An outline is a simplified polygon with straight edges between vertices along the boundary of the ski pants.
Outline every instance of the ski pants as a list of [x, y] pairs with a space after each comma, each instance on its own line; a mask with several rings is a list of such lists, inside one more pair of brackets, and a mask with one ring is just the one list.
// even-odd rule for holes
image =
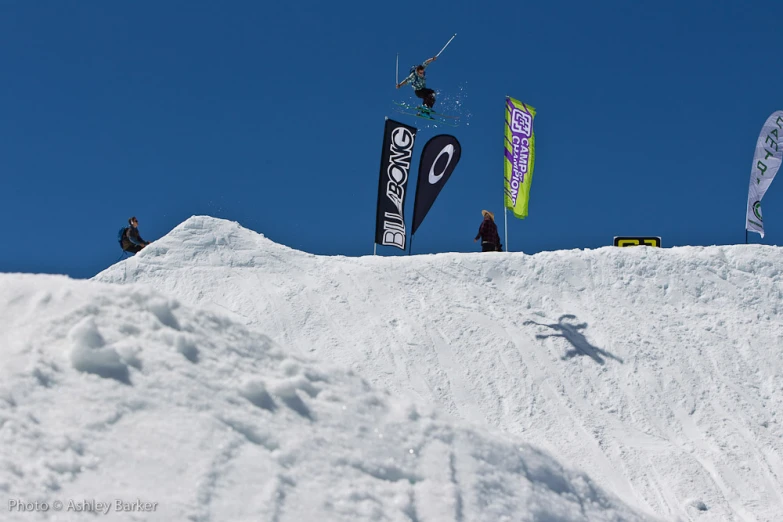
[[488, 252], [499, 251], [498, 247], [495, 243], [484, 241], [482, 241], [482, 252]]
[[419, 98], [423, 99], [426, 106], [430, 108], [434, 107], [435, 99], [435, 91], [428, 88], [423, 89], [415, 90], [415, 95]]
[[130, 244], [123, 247], [124, 251], [135, 254], [142, 250], [143, 246], [134, 244]]

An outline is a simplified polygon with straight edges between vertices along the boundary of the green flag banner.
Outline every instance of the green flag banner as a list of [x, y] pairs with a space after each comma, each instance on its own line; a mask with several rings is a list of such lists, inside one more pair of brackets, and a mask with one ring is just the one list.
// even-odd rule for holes
[[534, 166], [535, 152], [535, 139], [533, 123], [536, 112], [534, 108], [510, 97], [506, 97], [505, 128], [504, 188], [505, 195], [504, 204], [506, 209], [512, 210], [514, 216], [523, 220], [528, 214], [528, 204]]

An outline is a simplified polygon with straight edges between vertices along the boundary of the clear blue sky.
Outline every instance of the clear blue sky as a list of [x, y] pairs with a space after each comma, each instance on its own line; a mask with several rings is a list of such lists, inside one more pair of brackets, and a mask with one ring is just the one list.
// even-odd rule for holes
[[[312, 253], [356, 256], [372, 253], [381, 143], [385, 116], [420, 125], [425, 121], [393, 113], [391, 100], [413, 100], [411, 88], [393, 89], [396, 53], [402, 70], [435, 54], [455, 32], [459, 34], [428, 71], [428, 85], [438, 90], [441, 109], [461, 96], [463, 124], [456, 129], [419, 127], [414, 167], [425, 141], [439, 132], [453, 133], [463, 145], [463, 158], [415, 237], [413, 253], [479, 250], [473, 240], [484, 208], [495, 211], [502, 235], [502, 178], [504, 95], [510, 95], [536, 107], [537, 157], [528, 219], [509, 219], [509, 247], [530, 253], [554, 249], [590, 248], [611, 244], [613, 235], [661, 235], [665, 246], [743, 243], [747, 190], [755, 141], [767, 115], [783, 107], [783, 69], [779, 53], [783, 7], [776, 3], [716, 0], [483, 2], [258, 2], [148, 1], [128, 3], [98, 1], [44, 2], [0, 0], [0, 216], [3, 220], [0, 271], [53, 272], [88, 278], [117, 260], [116, 230], [133, 214], [139, 218], [142, 237], [155, 240], [192, 215], [206, 214], [240, 222], [277, 242]], [[775, 180], [762, 203], [767, 237], [751, 234], [751, 242], [783, 244], [783, 180]], [[411, 221], [416, 170], [409, 184], [406, 219]], [[378, 247], [380, 255], [399, 255], [393, 247]]]

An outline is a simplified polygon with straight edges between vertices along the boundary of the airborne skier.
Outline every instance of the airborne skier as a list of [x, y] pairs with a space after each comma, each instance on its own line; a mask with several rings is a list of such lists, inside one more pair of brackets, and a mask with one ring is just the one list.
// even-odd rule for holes
[[[412, 66], [408, 76], [400, 82], [395, 84], [397, 89], [404, 85], [409, 83], [412, 87], [416, 96], [422, 100], [421, 105], [415, 106], [405, 103], [394, 101], [395, 104], [407, 110], [395, 109], [398, 113], [409, 114], [422, 118], [430, 120], [434, 120], [441, 124], [457, 126], [456, 122], [448, 122], [443, 120], [456, 120], [459, 116], [453, 116], [440, 114], [432, 109], [435, 103], [435, 90], [426, 87], [426, 81], [425, 70], [431, 62], [435, 61], [450, 43], [456, 35], [455, 33], [437, 54], [418, 65]], [[397, 72], [399, 69], [399, 53], [397, 59]], [[398, 82], [398, 76], [396, 76], [394, 81]], [[413, 110], [417, 112], [406, 112]]]
[[413, 89], [415, 95], [423, 100], [423, 105], [430, 110], [432, 109], [436, 100], [434, 90], [426, 87], [426, 83], [425, 70], [430, 63], [438, 58], [435, 56], [426, 60], [422, 64], [412, 67], [409, 76], [395, 86], [398, 89], [405, 84], [410, 83]]

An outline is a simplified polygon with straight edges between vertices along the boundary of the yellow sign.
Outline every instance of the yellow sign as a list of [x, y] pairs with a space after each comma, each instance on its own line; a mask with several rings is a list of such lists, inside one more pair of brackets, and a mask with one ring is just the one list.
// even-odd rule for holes
[[637, 246], [643, 245], [648, 246], [657, 247], [661, 246], [661, 237], [636, 237], [614, 236], [614, 246], [620, 247]]

